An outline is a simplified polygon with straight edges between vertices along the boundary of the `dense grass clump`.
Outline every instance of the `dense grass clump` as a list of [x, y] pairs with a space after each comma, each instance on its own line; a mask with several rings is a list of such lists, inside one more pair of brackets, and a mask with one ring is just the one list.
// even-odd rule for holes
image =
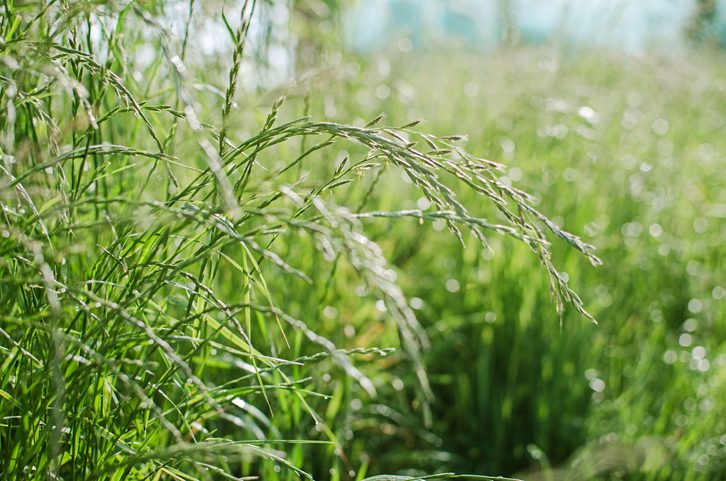
[[[463, 137], [419, 133], [408, 120], [382, 128], [380, 116], [363, 125], [311, 120], [299, 103], [275, 99], [251, 81], [258, 66], [250, 30], [256, 19], [256, 1], [246, 1], [233, 13], [209, 12], [213, 4], [54, 2], [3, 3], [0, 21], [0, 157], [0, 475], [5, 479], [236, 479], [259, 475], [263, 479], [363, 479], [372, 459], [354, 440], [365, 423], [376, 423], [374, 413], [425, 426], [435, 426], [432, 401], [440, 379], [427, 371], [428, 357], [450, 341], [421, 324], [400, 283], [402, 260], [391, 264], [385, 243], [406, 242], [416, 223], [443, 225], [449, 235], [467, 243], [466, 255], [477, 257], [499, 234], [526, 248], [542, 265], [558, 311], [568, 302], [589, 318], [584, 306], [552, 261], [549, 238], [556, 236], [597, 264], [591, 247], [540, 213], [528, 195], [510, 185], [500, 164], [474, 157], [460, 147]], [[225, 46], [209, 53], [193, 42], [205, 28], [225, 32]], [[376, 219], [398, 227], [371, 237], [368, 226]], [[412, 249], [419, 266], [437, 258]], [[411, 436], [412, 446], [428, 435], [422, 427]], [[411, 209], [403, 200], [419, 197], [425, 201]], [[386, 471], [386, 464], [377, 460], [375, 470]], [[380, 197], [395, 192], [386, 203]]]

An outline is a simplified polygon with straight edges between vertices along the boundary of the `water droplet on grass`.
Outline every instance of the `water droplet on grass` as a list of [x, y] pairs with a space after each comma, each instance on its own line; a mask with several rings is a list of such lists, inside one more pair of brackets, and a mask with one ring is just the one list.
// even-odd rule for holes
[[657, 118], [659, 119], [654, 120], [651, 126], [654, 133], [658, 135], [663, 135], [667, 133], [669, 129], [669, 125], [668, 121], [662, 118]]
[[663, 361], [667, 364], [673, 365], [671, 364], [673, 364], [677, 361], [678, 357], [676, 352], [672, 350], [669, 350], [664, 353], [663, 357]]
[[500, 146], [503, 152], [507, 154], [510, 154], [514, 152], [516, 148], [516, 144], [510, 139], [509, 138], [505, 138], [500, 141]]
[[590, 388], [594, 391], [600, 393], [598, 392], [603, 392], [606, 386], [605, 382], [602, 379], [596, 378], [590, 382]]
[[693, 332], [697, 329], [698, 325], [698, 321], [694, 318], [690, 318], [685, 321], [683, 325], [683, 329], [688, 332]]
[[385, 301], [381, 300], [377, 300], [375, 305], [377, 310], [382, 313], [387, 311], [386, 310]]
[[726, 289], [720, 286], [717, 286], [713, 288], [712, 293], [712, 297], [717, 300], [725, 299], [726, 295]]
[[702, 346], [697, 346], [695, 347], [694, 347], [691, 354], [693, 359], [697, 360], [701, 360], [705, 358], [707, 353], [706, 347]]
[[410, 303], [411, 308], [418, 310], [422, 309], [424, 306], [424, 301], [420, 298], [416, 297], [412, 297], [414, 298], [411, 298]]
[[696, 298], [694, 298], [689, 301], [688, 306], [688, 310], [692, 313], [696, 314], [701, 312], [703, 308], [703, 304], [701, 300]]
[[578, 108], [577, 113], [579, 116], [590, 123], [597, 123], [599, 116], [595, 110], [588, 106], [582, 106]]
[[452, 278], [447, 280], [445, 286], [448, 292], [455, 293], [460, 290], [460, 284], [458, 280]]

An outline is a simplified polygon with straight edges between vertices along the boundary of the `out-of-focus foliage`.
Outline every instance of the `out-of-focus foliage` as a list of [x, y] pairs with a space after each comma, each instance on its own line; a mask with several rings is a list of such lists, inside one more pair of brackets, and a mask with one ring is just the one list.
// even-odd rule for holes
[[[555, 468], [554, 479], [717, 479], [724, 475], [726, 413], [718, 401], [726, 387], [725, 273], [720, 267], [726, 244], [725, 138], [721, 135], [726, 119], [719, 106], [726, 102], [726, 72], [710, 53], [692, 53], [690, 58], [638, 58], [602, 52], [595, 56], [569, 57], [546, 48], [451, 60], [446, 53], [423, 59], [415, 52], [378, 57], [352, 96], [348, 85], [322, 99], [319, 107], [338, 112], [387, 110], [396, 122], [403, 118], [424, 117], [431, 132], [454, 123], [470, 134], [468, 146], [508, 165], [508, 180], [540, 195], [543, 209], [559, 213], [558, 221], [597, 245], [605, 266], [593, 271], [563, 250], [555, 253], [601, 323], [595, 327], [569, 317], [561, 328], [554, 322], [535, 266], [516, 249], [494, 243], [494, 256], [445, 248], [435, 222], [424, 237], [413, 231], [389, 244], [408, 292], [420, 301], [421, 316], [434, 345], [427, 359], [437, 400], [432, 427], [416, 445], [412, 420], [394, 423], [400, 442], [368, 441], [381, 465], [419, 466], [422, 473], [435, 467], [460, 471], [529, 472], [523, 479], [548, 479], [547, 474], [532, 474], [532, 470]], [[392, 199], [401, 192], [397, 190], [382, 199]], [[396, 375], [406, 381], [405, 369]]]

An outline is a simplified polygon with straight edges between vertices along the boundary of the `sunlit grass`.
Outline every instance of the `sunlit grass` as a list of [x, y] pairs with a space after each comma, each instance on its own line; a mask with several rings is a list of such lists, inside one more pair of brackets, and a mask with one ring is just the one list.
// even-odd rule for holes
[[[534, 479], [714, 479], [724, 475], [724, 409], [718, 401], [724, 393], [724, 283], [724, 166], [726, 73], [711, 53], [696, 54], [691, 58], [645, 58], [589, 51], [567, 56], [544, 48], [451, 58], [447, 54], [423, 58], [415, 53], [376, 58], [370, 71], [331, 93], [320, 108], [334, 104], [338, 113], [356, 111], [362, 117], [383, 109], [395, 120], [415, 115], [429, 120], [421, 127], [433, 131], [452, 125], [470, 135], [467, 147], [506, 164], [508, 180], [537, 194], [541, 210], [557, 213], [556, 221], [597, 246], [605, 266], [594, 270], [556, 245], [554, 253], [601, 324], [596, 327], [567, 316], [561, 330], [549, 309], [542, 276], [517, 246], [494, 243], [494, 256], [472, 249], [459, 250], [440, 233], [442, 225], [426, 222], [427, 235], [383, 223], [379, 235], [397, 232], [396, 241], [387, 243], [406, 290], [422, 302], [420, 318], [432, 337], [439, 340], [426, 358], [437, 400], [433, 427], [414, 449], [393, 449], [394, 442], [378, 449], [380, 465], [420, 466], [422, 473], [433, 466], [469, 471], [506, 472], [556, 468], [552, 476], [529, 474]], [[379, 200], [385, 209], [401, 193], [384, 189]], [[400, 439], [412, 436], [408, 422], [395, 422]]]
[[[191, 58], [193, 1], [181, 28], [156, 4], [103, 5], [49, 2], [20, 7], [5, 3], [1, 20], [0, 121], [3, 131], [0, 203], [0, 301], [2, 369], [0, 376], [0, 472], [5, 479], [231, 479], [364, 478], [369, 465], [382, 472], [388, 467], [370, 459], [352, 440], [360, 431], [354, 411], [377, 413], [419, 426], [410, 441], [416, 444], [437, 421], [429, 357], [446, 338], [428, 333], [398, 280], [406, 267], [387, 246], [432, 223], [445, 228], [445, 250], [477, 255], [503, 239], [523, 247], [541, 265], [538, 290], [552, 294], [548, 313], [561, 316], [569, 303], [588, 325], [592, 318], [551, 259], [551, 240], [568, 246], [596, 265], [593, 247], [559, 227], [534, 206], [534, 200], [504, 179], [503, 165], [473, 156], [461, 147], [463, 137], [422, 134], [410, 120], [393, 123], [373, 115], [362, 124], [313, 120], [297, 102], [268, 101], [265, 93], [238, 88], [246, 51], [254, 1], [237, 6], [238, 24], [216, 11], [218, 26], [229, 38], [231, 57]], [[368, 233], [378, 221], [395, 227], [374, 237]], [[411, 209], [403, 202], [421, 197], [426, 201]], [[455, 285], [446, 274], [439, 279], [453, 290]], [[383, 428], [388, 435], [396, 433], [395, 422]], [[416, 264], [428, 262], [421, 251]]]

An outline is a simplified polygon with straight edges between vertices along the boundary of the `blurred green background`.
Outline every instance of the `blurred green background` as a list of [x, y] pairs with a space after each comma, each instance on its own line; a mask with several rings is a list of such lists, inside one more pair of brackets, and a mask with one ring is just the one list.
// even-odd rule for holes
[[[439, 225], [379, 221], [369, 227], [387, 253], [430, 336], [432, 347], [426, 355], [435, 395], [431, 426], [425, 426], [407, 403], [417, 404], [406, 387], [414, 381], [405, 366], [393, 366], [386, 399], [366, 409], [353, 393], [344, 397], [346, 428], [353, 452], [371, 462], [371, 471], [405, 470], [516, 474], [526, 479], [723, 479], [726, 474], [726, 275], [722, 266], [726, 246], [726, 59], [722, 50], [724, 7], [716, 2], [558, 2], [389, 2], [365, 2], [326, 11], [344, 22], [317, 17], [348, 41], [341, 51], [326, 43], [306, 61], [315, 85], [301, 96], [313, 115], [340, 121], [371, 118], [383, 111], [392, 126], [423, 118], [425, 132], [468, 134], [467, 150], [506, 164], [511, 182], [538, 197], [539, 208], [596, 246], [605, 266], [594, 268], [563, 245], [556, 245], [556, 259], [599, 322], [596, 326], [570, 312], [560, 326], [536, 259], [509, 243], [492, 239], [492, 252], [460, 247]], [[374, 201], [382, 209], [395, 207], [407, 188], [392, 174]], [[369, 343], [371, 326], [337, 303], [336, 318], [355, 327], [356, 335]], [[348, 288], [344, 280], [332, 298], [345, 298]], [[407, 207], [427, 207], [423, 198]], [[301, 32], [316, 38], [315, 29]]]

